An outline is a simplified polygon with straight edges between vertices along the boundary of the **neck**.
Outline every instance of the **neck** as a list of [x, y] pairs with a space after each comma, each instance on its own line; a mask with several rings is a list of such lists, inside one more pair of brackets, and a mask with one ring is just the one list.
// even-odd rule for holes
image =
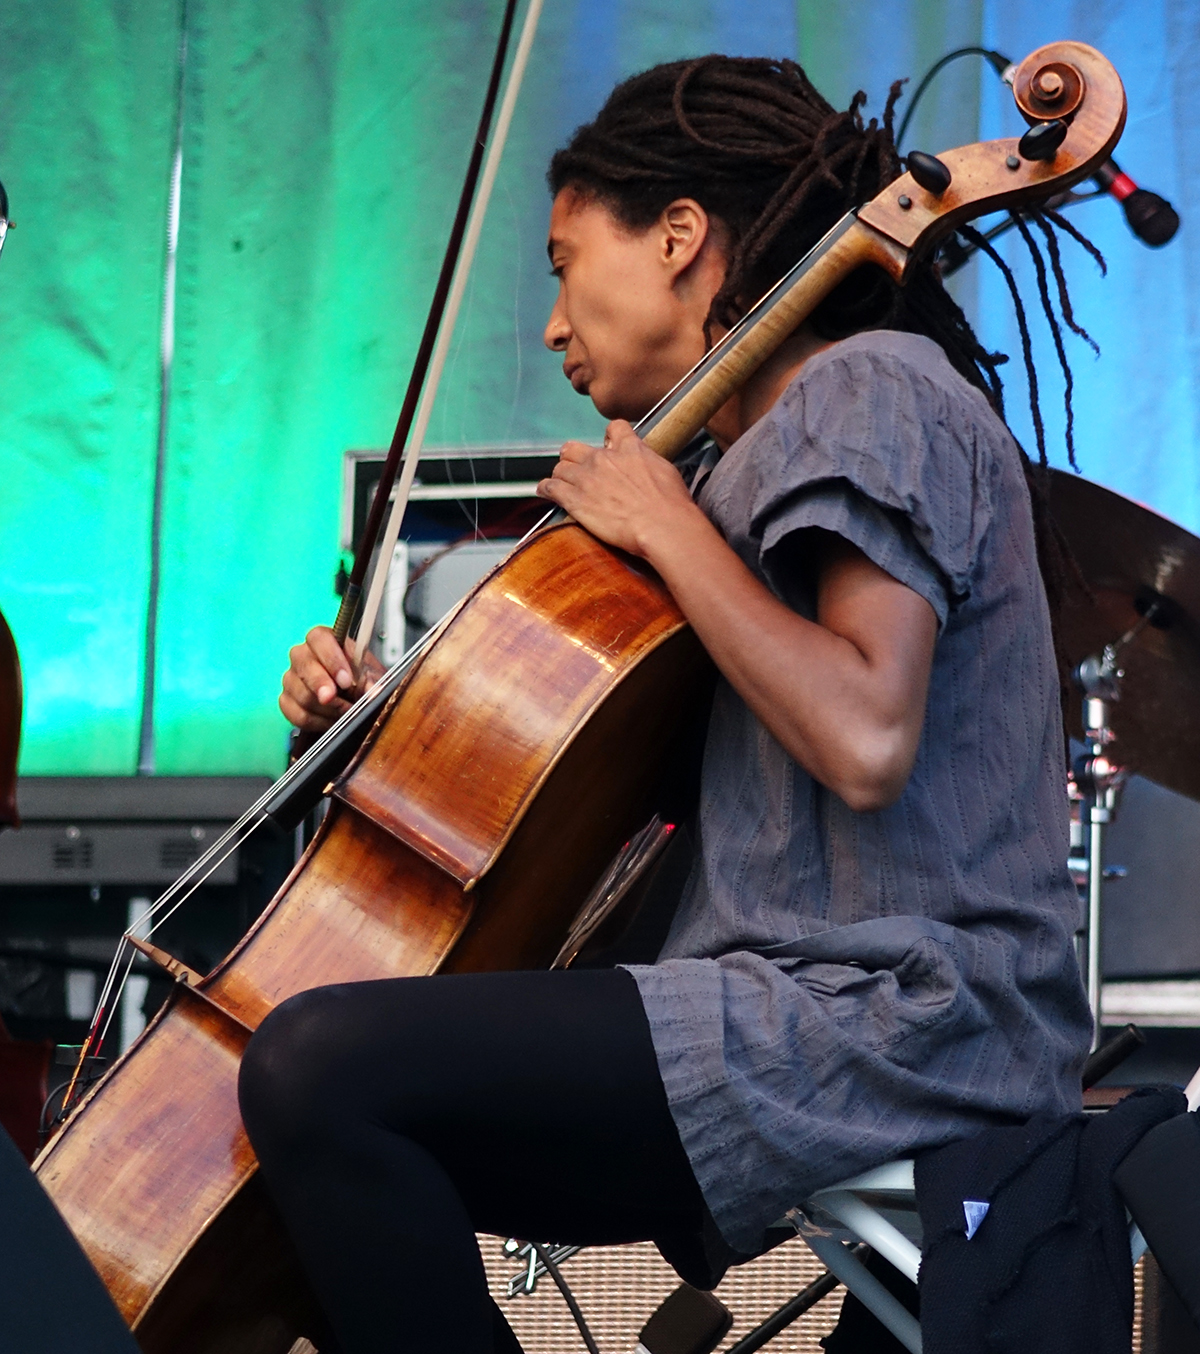
[[831, 346], [832, 341], [821, 338], [805, 324], [782, 344], [708, 422], [706, 429], [723, 452], [768, 412], [806, 362], [817, 353]]

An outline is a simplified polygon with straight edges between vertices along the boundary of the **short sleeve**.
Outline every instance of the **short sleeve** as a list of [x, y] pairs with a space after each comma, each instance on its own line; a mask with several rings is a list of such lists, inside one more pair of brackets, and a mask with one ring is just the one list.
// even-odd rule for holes
[[837, 534], [861, 550], [878, 567], [925, 599], [934, 611], [941, 629], [949, 615], [950, 601], [947, 579], [928, 554], [919, 546], [906, 519], [897, 512], [883, 508], [844, 480], [829, 480], [800, 493], [778, 505], [764, 525], [761, 559], [763, 571], [769, 577], [775, 573], [770, 557], [790, 534], [814, 527]]
[[1008, 435], [980, 393], [961, 379], [932, 340], [908, 334], [876, 333], [856, 336], [811, 359], [765, 418], [755, 445], [750, 508], [750, 534], [760, 542], [760, 568], [769, 573], [767, 557], [788, 534], [813, 526], [837, 533], [859, 548], [881, 568], [928, 600], [944, 625], [950, 607], [968, 597], [991, 516], [989, 473], [997, 438]]

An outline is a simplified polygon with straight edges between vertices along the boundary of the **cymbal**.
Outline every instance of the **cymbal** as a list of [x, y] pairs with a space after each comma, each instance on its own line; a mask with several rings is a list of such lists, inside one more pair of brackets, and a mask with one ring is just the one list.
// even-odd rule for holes
[[[1153, 603], [1158, 603], [1151, 620], [1118, 654], [1118, 665], [1124, 672], [1119, 701], [1111, 707], [1111, 726], [1116, 737], [1108, 755], [1117, 764], [1194, 799], [1200, 799], [1200, 539], [1150, 509], [1072, 473], [1051, 470], [1049, 490], [1051, 509], [1093, 596], [1089, 599], [1077, 583], [1069, 584], [1054, 617], [1060, 647], [1072, 667], [1137, 626]], [[1082, 693], [1075, 692], [1068, 707], [1068, 732], [1082, 736]]]

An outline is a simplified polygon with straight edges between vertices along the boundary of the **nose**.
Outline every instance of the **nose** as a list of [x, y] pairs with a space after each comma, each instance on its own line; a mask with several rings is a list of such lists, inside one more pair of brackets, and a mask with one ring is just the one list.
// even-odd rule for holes
[[572, 331], [565, 315], [561, 290], [552, 310], [545, 328], [543, 338], [546, 347], [555, 352], [561, 352], [566, 349], [572, 336]]

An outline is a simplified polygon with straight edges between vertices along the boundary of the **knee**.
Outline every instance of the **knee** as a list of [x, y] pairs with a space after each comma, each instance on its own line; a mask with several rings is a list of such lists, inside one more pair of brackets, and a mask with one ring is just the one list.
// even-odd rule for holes
[[320, 1133], [324, 1114], [340, 1096], [333, 1082], [341, 1060], [337, 1048], [337, 988], [318, 988], [293, 996], [272, 1011], [253, 1034], [242, 1057], [238, 1080], [238, 1095], [243, 1121], [259, 1156], [274, 1145], [297, 1145], [300, 1138]]

